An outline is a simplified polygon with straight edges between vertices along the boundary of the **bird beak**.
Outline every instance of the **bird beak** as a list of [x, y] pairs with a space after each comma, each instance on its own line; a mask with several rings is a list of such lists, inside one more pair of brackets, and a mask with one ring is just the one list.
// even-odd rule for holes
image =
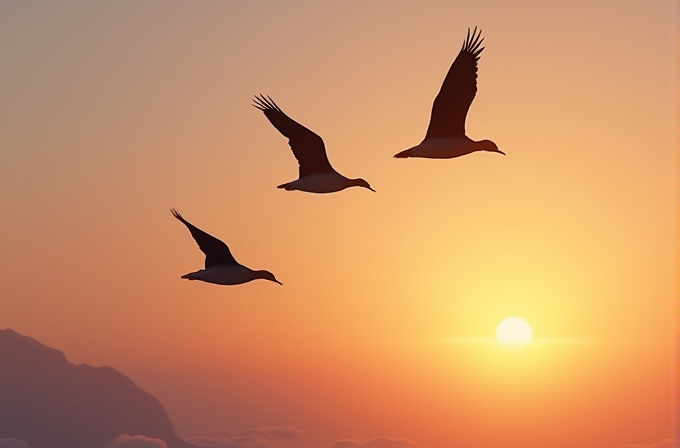
[[375, 193], [377, 192], [373, 189], [373, 188], [369, 186], [370, 187], [367, 187], [369, 190]]
[[284, 285], [279, 281], [275, 279], [273, 280], [276, 284], [277, 283], [282, 286]]
[[499, 153], [503, 155], [506, 155], [503, 151], [499, 150], [498, 151]]

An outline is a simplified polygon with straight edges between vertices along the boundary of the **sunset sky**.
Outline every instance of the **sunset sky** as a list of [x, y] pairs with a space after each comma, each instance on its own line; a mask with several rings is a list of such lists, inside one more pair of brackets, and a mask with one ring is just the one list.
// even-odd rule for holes
[[[326, 448], [334, 443], [337, 448], [617, 448], [652, 445], [672, 437], [674, 337], [677, 230], [677, 89], [677, 5], [670, 0], [482, 1], [170, 1], [48, 2], [0, 1], [0, 328], [9, 328], [63, 351], [71, 362], [113, 366], [161, 401], [182, 438], [214, 438], [255, 428], [290, 427], [296, 438], [261, 440], [273, 448]], [[478, 153], [451, 160], [395, 159], [391, 155], [419, 143], [425, 135], [433, 100], [470, 27], [482, 27], [485, 48], [479, 63], [478, 93], [467, 117], [467, 136], [493, 140], [506, 155]], [[277, 190], [276, 185], [297, 179], [297, 164], [285, 139], [250, 102], [259, 93], [270, 95], [289, 116], [324, 137], [331, 163], [343, 174], [368, 180], [377, 193], [355, 187], [329, 196]], [[175, 206], [190, 222], [228, 243], [236, 259], [251, 268], [271, 270], [284, 286], [264, 281], [228, 288], [179, 278], [203, 266], [203, 255], [185, 227], [171, 216], [169, 209]], [[496, 325], [508, 316], [520, 316], [532, 326], [534, 341], [518, 351], [495, 342]]]

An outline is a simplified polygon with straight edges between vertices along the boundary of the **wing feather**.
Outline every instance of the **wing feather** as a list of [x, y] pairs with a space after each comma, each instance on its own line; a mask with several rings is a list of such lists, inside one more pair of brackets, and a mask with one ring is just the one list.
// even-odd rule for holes
[[232, 255], [228, 247], [225, 243], [196, 227], [182, 217], [182, 215], [172, 207], [171, 211], [174, 217], [184, 223], [197, 243], [200, 249], [206, 255], [205, 264], [205, 270], [215, 265], [239, 264]]
[[271, 98], [262, 95], [255, 97], [253, 106], [262, 111], [271, 124], [283, 135], [289, 139], [289, 145], [299, 164], [299, 178], [316, 173], [334, 171], [328, 159], [323, 140], [320, 136], [295, 121], [286, 115]]
[[469, 27], [466, 38], [460, 51], [450, 68], [432, 107], [430, 123], [427, 131], [426, 138], [447, 137], [460, 137], [465, 136], [465, 122], [468, 111], [477, 91], [477, 82], [478, 62], [484, 47], [479, 48], [484, 40], [481, 36], [481, 29], [478, 34], [476, 26], [471, 36]]

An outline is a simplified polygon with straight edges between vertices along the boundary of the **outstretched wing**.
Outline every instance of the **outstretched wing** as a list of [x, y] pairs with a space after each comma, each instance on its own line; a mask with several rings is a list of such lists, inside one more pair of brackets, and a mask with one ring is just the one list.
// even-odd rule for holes
[[260, 95], [255, 97], [253, 106], [262, 111], [274, 127], [282, 134], [289, 139], [289, 145], [299, 164], [299, 177], [301, 178], [310, 174], [333, 171], [327, 156], [323, 140], [320, 136], [288, 117], [276, 104], [271, 98]]
[[172, 207], [171, 210], [173, 216], [184, 223], [197, 243], [200, 249], [206, 255], [205, 264], [205, 270], [215, 265], [238, 264], [232, 255], [228, 247], [225, 243], [196, 227], [182, 217], [180, 213]]
[[460, 51], [450, 68], [432, 107], [430, 123], [427, 131], [426, 138], [441, 137], [460, 137], [465, 136], [465, 122], [468, 111], [477, 91], [477, 76], [478, 68], [477, 63], [484, 48], [479, 48], [483, 41], [480, 37], [481, 29], [478, 35], [476, 26], [471, 37], [469, 28], [466, 39]]

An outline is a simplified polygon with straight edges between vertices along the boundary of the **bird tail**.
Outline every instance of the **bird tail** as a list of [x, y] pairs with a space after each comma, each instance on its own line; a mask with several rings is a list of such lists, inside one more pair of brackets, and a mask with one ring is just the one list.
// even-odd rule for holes
[[280, 189], [284, 189], [289, 191], [293, 188], [291, 188], [291, 183], [283, 183], [285, 184], [278, 185], [277, 188]]
[[411, 155], [412, 148], [409, 149], [405, 150], [398, 153], [393, 156], [395, 158], [409, 158]]
[[181, 275], [181, 279], [195, 280], [196, 278], [194, 274], [197, 274], [194, 272], [186, 274], [182, 276]]

